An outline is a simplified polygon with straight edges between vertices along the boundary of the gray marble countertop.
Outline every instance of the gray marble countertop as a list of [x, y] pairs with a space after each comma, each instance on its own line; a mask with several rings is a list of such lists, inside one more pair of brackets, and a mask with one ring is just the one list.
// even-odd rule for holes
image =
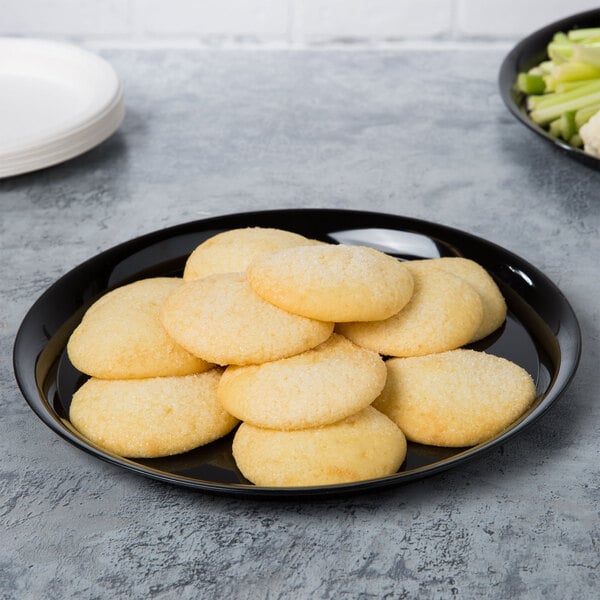
[[[61, 166], [0, 182], [0, 404], [0, 599], [193, 598], [408, 598], [431, 599], [454, 598], [596, 598], [600, 587], [600, 450], [599, 345], [600, 173], [569, 159], [517, 123], [502, 104], [495, 84], [503, 51], [309, 51], [149, 51], [113, 50], [104, 52], [124, 80], [128, 113], [119, 133], [98, 148]], [[487, 455], [426, 480], [372, 494], [310, 502], [247, 500], [199, 493], [136, 476], [86, 455], [57, 437], [30, 411], [15, 383], [10, 359], [17, 327], [35, 298], [59, 276], [99, 251], [146, 232], [204, 217], [249, 210], [298, 207], [369, 209], [432, 220], [482, 236], [513, 251], [540, 268], [562, 289], [577, 313], [583, 333], [583, 355], [577, 376], [565, 395], [534, 426]]]

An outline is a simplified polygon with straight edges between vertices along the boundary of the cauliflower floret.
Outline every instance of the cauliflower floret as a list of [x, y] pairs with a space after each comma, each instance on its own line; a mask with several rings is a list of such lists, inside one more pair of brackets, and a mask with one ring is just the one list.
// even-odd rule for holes
[[590, 120], [581, 127], [579, 133], [584, 144], [584, 151], [588, 154], [600, 158], [600, 112], [599, 112], [592, 116]]

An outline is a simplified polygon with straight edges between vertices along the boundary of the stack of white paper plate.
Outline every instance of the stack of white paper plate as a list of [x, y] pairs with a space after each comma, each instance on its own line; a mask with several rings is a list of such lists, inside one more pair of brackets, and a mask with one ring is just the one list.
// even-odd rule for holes
[[0, 177], [12, 176], [51, 166], [79, 155], [104, 141], [119, 127], [124, 115], [124, 106], [122, 86], [114, 70], [105, 60], [90, 52], [71, 45], [50, 41], [0, 37]]

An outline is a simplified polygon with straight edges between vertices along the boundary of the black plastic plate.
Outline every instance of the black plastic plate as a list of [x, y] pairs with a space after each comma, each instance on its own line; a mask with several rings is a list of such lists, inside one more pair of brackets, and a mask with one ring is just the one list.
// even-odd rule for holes
[[[301, 209], [232, 214], [184, 224], [148, 234], [119, 245], [88, 260], [59, 279], [32, 306], [19, 329], [14, 346], [14, 369], [22, 393], [32, 409], [52, 430], [77, 447], [96, 457], [135, 473], [166, 482], [205, 491], [257, 497], [293, 497], [344, 494], [401, 484], [429, 476], [474, 458], [509, 439], [537, 420], [561, 395], [576, 371], [580, 353], [581, 339], [577, 320], [568, 302], [558, 288], [535, 267], [505, 249], [467, 233], [437, 224], [399, 216], [346, 210]], [[526, 369], [536, 381], [538, 396], [526, 414], [495, 438], [472, 448], [439, 448], [409, 443], [408, 456], [399, 472], [389, 477], [340, 485], [291, 488], [272, 488], [253, 486], [237, 470], [231, 453], [232, 434], [218, 441], [185, 454], [161, 459], [131, 460], [109, 453], [85, 440], [69, 423], [68, 414], [72, 394], [87, 379], [70, 364], [65, 349], [67, 341], [88, 306], [108, 290], [142, 278], [157, 276], [180, 276], [187, 257], [198, 244], [219, 232], [247, 226], [277, 227], [329, 242], [368, 245], [402, 259], [462, 256], [477, 261], [495, 278], [507, 301], [509, 312], [505, 327], [470, 347], [508, 358]]]
[[547, 46], [555, 33], [568, 31], [577, 28], [600, 27], [600, 10], [591, 10], [570, 16], [550, 24], [536, 31], [519, 42], [504, 59], [499, 72], [499, 87], [501, 96], [509, 111], [524, 125], [546, 140], [566, 153], [570, 157], [596, 169], [600, 169], [600, 160], [586, 153], [582, 150], [571, 146], [561, 139], [554, 138], [544, 129], [532, 121], [528, 116], [525, 105], [526, 96], [518, 91], [516, 87], [516, 80], [519, 73], [525, 71], [547, 59]]

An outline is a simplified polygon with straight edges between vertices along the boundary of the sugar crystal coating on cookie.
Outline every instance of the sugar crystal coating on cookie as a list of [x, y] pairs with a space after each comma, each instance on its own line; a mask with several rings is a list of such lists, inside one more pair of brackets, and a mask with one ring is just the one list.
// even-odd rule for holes
[[500, 433], [522, 415], [536, 397], [535, 385], [529, 373], [516, 364], [501, 357], [471, 350], [459, 349], [429, 356], [389, 359], [386, 363], [388, 375], [385, 387], [381, 395], [373, 405], [393, 420], [411, 441], [429, 445], [452, 447], [473, 446], [489, 439]]
[[219, 368], [195, 375], [126, 380], [102, 380], [91, 377], [74, 395], [70, 408], [70, 419], [74, 427], [92, 442], [109, 451], [122, 456], [151, 458], [182, 453], [215, 440], [227, 434], [234, 428], [238, 421], [223, 409], [217, 398], [217, 387], [222, 372]]
[[336, 322], [351, 321], [368, 321], [384, 319], [398, 312], [409, 300], [413, 292], [412, 276], [403, 263], [386, 254], [368, 247], [344, 245], [322, 245], [293, 247], [262, 255], [253, 260], [247, 271], [247, 278], [253, 290], [270, 303], [290, 312], [317, 319]]
[[399, 312], [386, 320], [370, 322], [340, 323], [336, 330], [359, 345], [389, 356], [416, 356], [445, 351], [457, 348], [469, 342], [479, 327], [483, 317], [483, 307], [479, 294], [468, 283], [456, 276], [441, 270], [425, 267], [417, 263], [407, 262], [406, 266], [411, 272], [414, 282], [414, 293], [407, 305]]
[[273, 228], [250, 227], [230, 230], [219, 233], [202, 242], [189, 256], [184, 269], [183, 277], [186, 281], [220, 273], [243, 272], [254, 258], [266, 252], [270, 252], [284, 248], [301, 245], [321, 244], [322, 243], [292, 232]]
[[298, 354], [316, 346], [326, 340], [333, 332], [333, 324], [291, 314], [263, 300], [250, 289], [242, 273], [215, 275], [187, 282], [167, 298], [161, 310], [162, 322], [168, 332], [182, 347], [205, 360], [221, 365], [235, 364], [239, 365], [258, 364]]
[[334, 334], [326, 341], [315, 348], [298, 355], [259, 365], [243, 366], [228, 366], [220, 381], [218, 396], [226, 410], [240, 419], [259, 427], [287, 430], [313, 427], [338, 421], [365, 408], [378, 396], [384, 385], [386, 377], [385, 363], [377, 353], [359, 347], [340, 335]]
[[213, 366], [187, 351], [168, 335], [160, 320], [160, 308], [165, 298], [183, 284], [181, 278], [161, 278], [144, 279], [118, 288], [104, 295], [87, 310], [81, 322], [71, 335], [67, 345], [67, 349], [70, 360], [77, 369], [89, 375], [105, 379], [121, 379], [184, 375], [205, 371]]
[[358, 413], [332, 424], [308, 429], [286, 431], [258, 428], [246, 423], [241, 424], [235, 435], [232, 450], [237, 466], [245, 477], [257, 485], [266, 486], [309, 486], [328, 485], [353, 482], [389, 476], [399, 469], [406, 455], [406, 439], [400, 429], [387, 417], [369, 405]]
[[506, 303], [498, 286], [488, 272], [480, 265], [472, 260], [461, 257], [442, 257], [442, 258], [414, 261], [424, 265], [445, 270], [461, 278], [471, 285], [481, 297], [483, 308], [483, 316], [481, 324], [470, 341], [472, 342], [480, 340], [499, 328], [505, 322], [507, 311]]

